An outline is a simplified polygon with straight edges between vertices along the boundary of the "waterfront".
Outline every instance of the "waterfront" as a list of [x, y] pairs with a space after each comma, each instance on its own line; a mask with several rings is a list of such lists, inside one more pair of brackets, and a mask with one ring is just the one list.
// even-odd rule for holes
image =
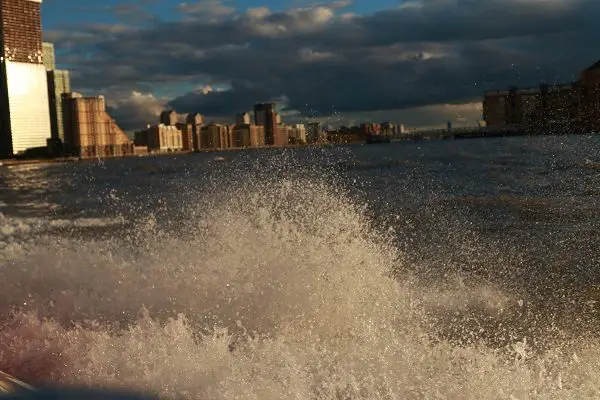
[[600, 361], [599, 313], [600, 287], [600, 137], [584, 135], [436, 141], [173, 155], [47, 165], [26, 165], [0, 169], [0, 265], [2, 324], [0, 335], [0, 368], [29, 381], [132, 386], [175, 398], [416, 398], [539, 398], [597, 398]]

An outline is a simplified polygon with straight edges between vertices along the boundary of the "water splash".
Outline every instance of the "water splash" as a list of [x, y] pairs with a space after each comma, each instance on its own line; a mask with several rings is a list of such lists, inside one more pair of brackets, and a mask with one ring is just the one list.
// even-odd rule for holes
[[600, 385], [600, 350], [596, 339], [566, 342], [542, 352], [533, 350], [526, 339], [517, 337], [505, 347], [488, 344], [478, 328], [459, 329], [458, 340], [439, 334], [446, 327], [464, 323], [464, 316], [520, 315], [519, 297], [490, 285], [467, 286], [459, 277], [453, 284], [428, 286], [417, 279], [401, 267], [405, 256], [394, 246], [388, 231], [373, 225], [364, 208], [339, 186], [294, 177], [239, 185], [195, 197], [194, 214], [176, 232], [163, 230], [154, 216], [138, 222], [138, 230], [110, 239], [61, 239], [50, 236], [27, 237], [18, 243], [21, 251], [0, 254], [0, 301], [3, 317], [0, 332], [0, 369], [34, 383], [65, 384], [134, 388], [175, 399], [305, 399], [518, 398], [597, 398]]

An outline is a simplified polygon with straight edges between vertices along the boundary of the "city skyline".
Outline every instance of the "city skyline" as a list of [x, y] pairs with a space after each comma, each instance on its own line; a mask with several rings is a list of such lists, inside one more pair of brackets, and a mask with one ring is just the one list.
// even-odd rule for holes
[[583, 65], [590, 65], [600, 57], [591, 45], [600, 34], [594, 28], [594, 21], [600, 14], [600, 4], [587, 0], [430, 1], [379, 2], [347, 1], [323, 2], [224, 1], [212, 0], [181, 2], [163, 0], [147, 1], [112, 1], [99, 6], [80, 6], [69, 12], [70, 0], [53, 0], [43, 4], [44, 39], [56, 43], [58, 63], [73, 71], [73, 86], [78, 91], [106, 94], [111, 115], [128, 131], [144, 125], [164, 109], [173, 108], [183, 112], [200, 111], [210, 120], [224, 123], [256, 102], [279, 100], [283, 118], [291, 122], [306, 122], [309, 116], [335, 114], [325, 120], [334, 124], [355, 125], [363, 121], [400, 121], [409, 126], [444, 125], [450, 119], [455, 126], [475, 124], [482, 114], [481, 100], [485, 90], [513, 85], [532, 86], [540, 82], [571, 81]]

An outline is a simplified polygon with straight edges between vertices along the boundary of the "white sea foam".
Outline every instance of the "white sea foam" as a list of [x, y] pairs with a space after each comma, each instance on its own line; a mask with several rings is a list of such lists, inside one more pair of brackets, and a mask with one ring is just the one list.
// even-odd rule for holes
[[27, 235], [38, 234], [52, 229], [70, 227], [105, 227], [122, 224], [126, 221], [123, 217], [111, 218], [83, 218], [65, 219], [57, 218], [53, 219], [38, 217], [11, 217], [0, 213], [0, 242], [4, 239], [11, 237], [22, 238]]
[[176, 233], [161, 232], [151, 217], [140, 225], [135, 237], [100, 241], [38, 237], [22, 243], [23, 252], [0, 254], [0, 303], [5, 319], [0, 334], [0, 368], [30, 381], [146, 389], [168, 398], [197, 399], [454, 399], [597, 398], [600, 393], [600, 348], [594, 338], [573, 346], [557, 346], [542, 353], [535, 353], [521, 337], [505, 349], [479, 343], [463, 345], [442, 338], [426, 316], [430, 313], [458, 314], [466, 309], [494, 315], [519, 306], [518, 297], [487, 284], [471, 287], [462, 283], [434, 286], [418, 285], [408, 273], [393, 277], [391, 270], [402, 265], [404, 257], [381, 230], [369, 222], [363, 209], [339, 188], [304, 180], [286, 180], [236, 188], [198, 198], [199, 215]]

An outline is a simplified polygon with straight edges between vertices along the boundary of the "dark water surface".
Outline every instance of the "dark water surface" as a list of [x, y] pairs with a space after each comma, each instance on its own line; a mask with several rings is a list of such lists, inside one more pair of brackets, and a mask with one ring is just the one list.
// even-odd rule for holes
[[[600, 135], [413, 142], [281, 150], [260, 150], [93, 161], [63, 165], [0, 167], [0, 269], [0, 307], [7, 316], [0, 340], [0, 367], [34, 380], [109, 386], [133, 386], [173, 398], [538, 398], [594, 398], [600, 395], [600, 343]], [[48, 376], [32, 365], [51, 366], [56, 372]]]

